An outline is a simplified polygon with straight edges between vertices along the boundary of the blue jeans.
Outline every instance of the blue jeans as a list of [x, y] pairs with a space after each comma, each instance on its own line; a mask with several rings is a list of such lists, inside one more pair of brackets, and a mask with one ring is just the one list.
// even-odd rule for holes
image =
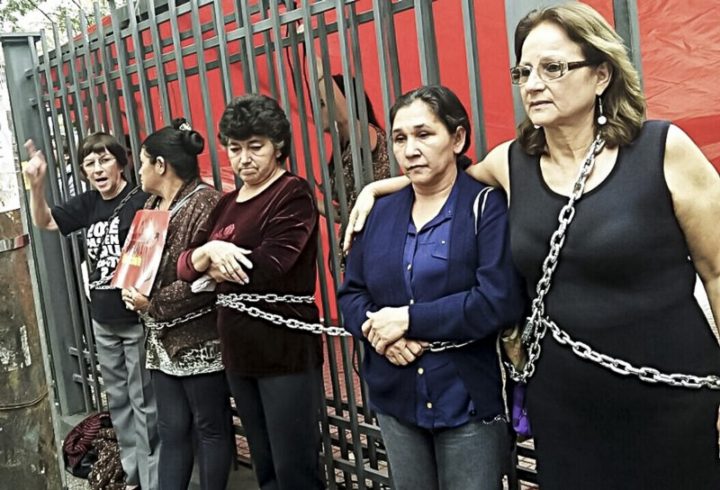
[[404, 423], [389, 415], [377, 414], [387, 452], [394, 490], [502, 490], [502, 478], [510, 457], [510, 447], [511, 439], [507, 423], [501, 420], [486, 423], [481, 421], [473, 422], [454, 428], [431, 430]]
[[191, 478], [194, 457], [193, 440], [197, 442], [198, 465], [200, 476], [200, 486], [202, 490], [225, 490], [234, 453], [234, 431], [229, 400], [229, 393], [224, 372], [179, 377], [166, 374], [158, 370], [150, 370], [157, 400], [158, 414], [158, 427], [161, 443], [158, 468], [160, 490], [187, 490]]
[[227, 373], [228, 382], [243, 426], [245, 430], [253, 464], [253, 468], [261, 490], [317, 490], [326, 488], [321, 471], [319, 454], [320, 446], [319, 415], [322, 381], [320, 369], [313, 369], [305, 372], [278, 376], [256, 377], [245, 377]]

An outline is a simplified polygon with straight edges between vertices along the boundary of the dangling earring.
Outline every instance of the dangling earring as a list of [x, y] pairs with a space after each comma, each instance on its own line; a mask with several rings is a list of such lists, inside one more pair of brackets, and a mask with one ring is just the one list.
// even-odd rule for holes
[[597, 123], [599, 126], [603, 126], [608, 123], [607, 122], [607, 118], [604, 114], [603, 109], [602, 99], [600, 95], [597, 96], [598, 115], [597, 119]]

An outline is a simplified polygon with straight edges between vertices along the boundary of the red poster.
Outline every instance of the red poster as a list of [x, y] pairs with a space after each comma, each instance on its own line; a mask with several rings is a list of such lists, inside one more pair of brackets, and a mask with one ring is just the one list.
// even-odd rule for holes
[[135, 287], [142, 295], [149, 296], [160, 264], [165, 243], [170, 216], [169, 211], [147, 210], [140, 210], [135, 215], [122, 251], [120, 261], [110, 285], [117, 288], [126, 288]]

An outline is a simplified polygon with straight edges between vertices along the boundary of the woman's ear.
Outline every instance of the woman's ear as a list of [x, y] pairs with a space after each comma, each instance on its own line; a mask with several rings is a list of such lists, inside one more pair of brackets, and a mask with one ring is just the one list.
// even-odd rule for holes
[[612, 66], [607, 62], [602, 62], [596, 69], [596, 73], [598, 78], [597, 82], [596, 95], [602, 96], [612, 80], [613, 72]]
[[155, 160], [155, 166], [156, 172], [160, 174], [161, 176], [165, 171], [166, 167], [166, 163], [163, 157], [162, 156], [158, 156]]
[[453, 136], [453, 150], [455, 154], [460, 154], [465, 144], [466, 139], [467, 135], [465, 128], [459, 125]]

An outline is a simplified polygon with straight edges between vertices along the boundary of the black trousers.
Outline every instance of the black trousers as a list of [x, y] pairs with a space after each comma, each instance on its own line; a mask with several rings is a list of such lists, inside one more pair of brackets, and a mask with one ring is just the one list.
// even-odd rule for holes
[[158, 413], [158, 429], [161, 442], [158, 469], [159, 489], [164, 490], [187, 490], [193, 469], [194, 456], [193, 439], [196, 439], [201, 490], [225, 490], [234, 453], [234, 435], [227, 383], [224, 372], [181, 377], [171, 376], [157, 370], [151, 370], [152, 380], [157, 399]]
[[261, 377], [243, 377], [227, 373], [229, 385], [247, 437], [256, 476], [261, 490], [312, 490], [325, 488], [320, 466], [319, 454], [320, 446], [319, 415], [322, 381], [320, 368], [291, 375]]

